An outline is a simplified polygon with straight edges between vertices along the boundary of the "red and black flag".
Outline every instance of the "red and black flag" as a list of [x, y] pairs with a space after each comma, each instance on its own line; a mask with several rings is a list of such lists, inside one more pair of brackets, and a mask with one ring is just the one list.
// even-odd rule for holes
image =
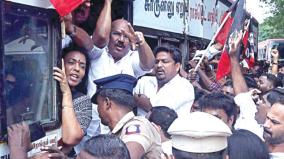
[[243, 54], [245, 58], [245, 60], [248, 64], [249, 68], [251, 68], [253, 67], [255, 62], [254, 55], [254, 35], [253, 30], [252, 17], [250, 17], [247, 21], [247, 22], [244, 33], [243, 40]]
[[50, 1], [53, 5], [56, 10], [61, 17], [62, 15], [62, 17], [70, 13], [75, 9], [86, 0], [50, 0]]
[[215, 41], [218, 43], [222, 44], [224, 47], [223, 51], [221, 55], [220, 61], [219, 61], [216, 75], [216, 79], [219, 80], [229, 74], [231, 69], [230, 66], [230, 59], [228, 53], [229, 52], [228, 47], [225, 47], [225, 45], [228, 45], [228, 41], [229, 37], [233, 32], [243, 30], [243, 25], [245, 21], [246, 14], [245, 7], [245, 0], [236, 0], [225, 14], [223, 17], [226, 17], [227, 13], [231, 15], [229, 17], [225, 19], [226, 21], [223, 27], [220, 31], [216, 37]]

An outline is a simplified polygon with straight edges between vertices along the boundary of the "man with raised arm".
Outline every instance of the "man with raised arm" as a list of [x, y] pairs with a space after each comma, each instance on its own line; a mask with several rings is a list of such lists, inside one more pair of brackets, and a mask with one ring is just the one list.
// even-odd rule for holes
[[[155, 60], [153, 53], [151, 49], [145, 40], [142, 32], [135, 32], [130, 23], [125, 20], [121, 19], [115, 20], [111, 23], [111, 0], [105, 0], [105, 4], [103, 9], [98, 19], [95, 31], [94, 31], [92, 39], [94, 44], [92, 51], [90, 51], [90, 56], [91, 64], [89, 72], [88, 81], [89, 79], [87, 92], [90, 97], [96, 92], [96, 86], [93, 82], [94, 80], [116, 74], [122, 73], [131, 75], [137, 78], [138, 77], [145, 74], [153, 68]], [[96, 111], [96, 107], [97, 106], [93, 105], [93, 118], [95, 122], [91, 123], [92, 131], [97, 131], [99, 123], [95, 120], [98, 118], [98, 114]]]

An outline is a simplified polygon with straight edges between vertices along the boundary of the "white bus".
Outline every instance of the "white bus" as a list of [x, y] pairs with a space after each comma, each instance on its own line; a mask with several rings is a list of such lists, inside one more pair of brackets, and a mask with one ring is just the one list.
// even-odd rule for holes
[[7, 127], [12, 124], [18, 123], [24, 121], [30, 126], [33, 149], [30, 153], [30, 155], [37, 153], [40, 147], [47, 145], [56, 144], [60, 138], [61, 133], [59, 128], [60, 124], [59, 120], [58, 111], [59, 99], [57, 91], [56, 83], [53, 79], [52, 75], [53, 71], [53, 66], [57, 66], [60, 61], [61, 57], [60, 53], [61, 49], [60, 26], [59, 17], [48, 0], [0, 0], [0, 59], [1, 61], [0, 66], [1, 70], [0, 79], [0, 159], [9, 159], [9, 151], [7, 145]]
[[280, 62], [284, 61], [284, 39], [268, 39], [264, 41], [258, 43], [258, 61], [267, 61], [271, 62], [271, 50], [274, 49], [278, 49], [278, 50], [280, 54], [279, 60]]

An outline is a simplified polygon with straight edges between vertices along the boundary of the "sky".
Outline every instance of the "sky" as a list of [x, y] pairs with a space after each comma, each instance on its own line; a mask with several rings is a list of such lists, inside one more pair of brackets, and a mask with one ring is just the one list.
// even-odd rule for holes
[[264, 4], [265, 3], [260, 2], [260, 0], [246, 0], [246, 7], [247, 11], [251, 13], [253, 16], [254, 17], [258, 20], [259, 23], [262, 23], [265, 18], [269, 16], [269, 7]]

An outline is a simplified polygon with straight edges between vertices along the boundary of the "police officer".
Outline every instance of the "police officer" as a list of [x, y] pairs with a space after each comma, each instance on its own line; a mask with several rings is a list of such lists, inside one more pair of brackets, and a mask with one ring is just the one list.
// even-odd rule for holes
[[97, 90], [95, 94], [92, 98], [92, 102], [98, 105], [98, 112], [100, 117], [103, 124], [108, 126], [113, 134], [118, 136], [125, 142], [130, 154], [132, 159], [148, 158], [155, 159], [161, 157], [161, 142], [160, 137], [157, 131], [153, 126], [147, 119], [143, 117], [139, 117], [135, 116], [132, 110], [135, 104], [133, 94], [132, 95], [133, 88], [136, 84], [136, 78], [129, 75], [123, 74], [119, 74], [101, 79], [93, 81], [97, 86]]
[[171, 125], [168, 130], [168, 134], [172, 135], [173, 154], [176, 159], [186, 158], [211, 159], [224, 159], [226, 154], [227, 141], [227, 137], [232, 134], [230, 129], [223, 121], [212, 115], [202, 112], [192, 112], [189, 116], [185, 116], [177, 118]]

